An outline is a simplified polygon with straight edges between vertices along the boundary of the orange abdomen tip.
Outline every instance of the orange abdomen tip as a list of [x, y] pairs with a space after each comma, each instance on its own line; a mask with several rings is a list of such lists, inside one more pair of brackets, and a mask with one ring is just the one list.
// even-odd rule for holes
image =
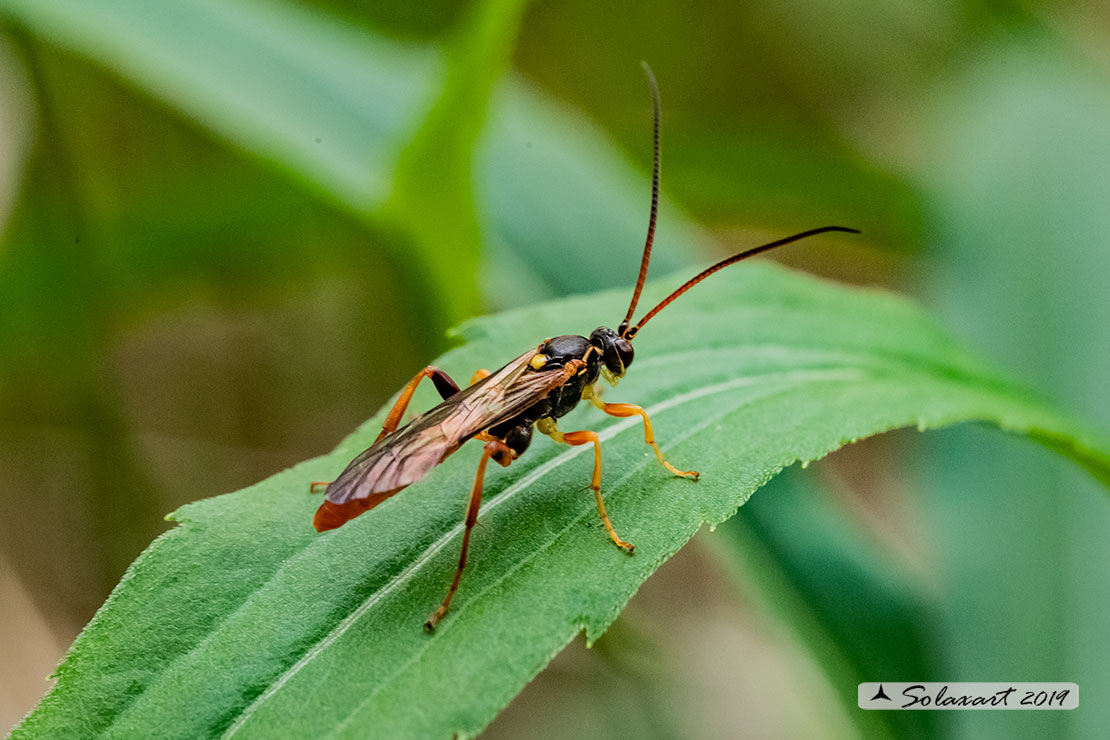
[[340, 527], [348, 521], [373, 508], [402, 489], [398, 488], [388, 491], [375, 493], [365, 498], [355, 499], [341, 504], [337, 504], [327, 500], [318, 508], [313, 520], [313, 525], [318, 532], [322, 532]]

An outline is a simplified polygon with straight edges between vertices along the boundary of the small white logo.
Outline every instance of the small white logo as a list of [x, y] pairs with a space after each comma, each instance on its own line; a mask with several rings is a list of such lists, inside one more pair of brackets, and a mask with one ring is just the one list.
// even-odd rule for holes
[[1078, 685], [1073, 683], [1026, 682], [1022, 683], [987, 682], [867, 682], [858, 685], [858, 707], [869, 710], [1065, 710], [1078, 708]]

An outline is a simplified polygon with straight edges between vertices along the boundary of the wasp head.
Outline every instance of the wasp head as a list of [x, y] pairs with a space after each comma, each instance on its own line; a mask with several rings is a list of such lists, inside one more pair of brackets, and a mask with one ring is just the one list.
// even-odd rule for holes
[[591, 333], [589, 340], [590, 344], [597, 349], [604, 363], [606, 369], [614, 376], [618, 378], [623, 376], [634, 358], [634, 353], [631, 342], [624, 338], [608, 327], [599, 327]]

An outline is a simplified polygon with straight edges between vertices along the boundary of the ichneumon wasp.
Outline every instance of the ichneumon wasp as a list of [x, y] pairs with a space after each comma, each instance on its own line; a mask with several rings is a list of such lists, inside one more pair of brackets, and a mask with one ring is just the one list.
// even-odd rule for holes
[[[594, 446], [594, 464], [590, 488], [595, 496], [600, 517], [612, 541], [630, 555], [635, 547], [619, 538], [607, 514], [601, 491], [601, 452], [598, 434], [588, 430], [561, 432], [556, 422], [585, 399], [611, 417], [642, 416], [646, 441], [662, 465], [673, 474], [697, 480], [698, 472], [680, 470], [667, 461], [655, 441], [651, 423], [644, 409], [631, 403], [603, 403], [597, 384], [601, 378], [614, 385], [626, 372], [634, 359], [632, 342], [644, 325], [678, 297], [715, 272], [744, 259], [808, 237], [827, 232], [859, 233], [851, 228], [832, 226], [813, 229], [748, 249], [712, 265], [684, 283], [635, 323], [631, 323], [647, 274], [656, 224], [660, 174], [660, 96], [654, 76], [645, 62], [644, 68], [652, 95], [654, 152], [650, 217], [638, 277], [626, 315], [615, 330], [602, 326], [586, 336], [566, 335], [551, 338], [526, 351], [496, 371], [479, 370], [463, 390], [442, 369], [428, 365], [407, 384], [389, 414], [375, 443], [351, 461], [334, 482], [313, 484], [314, 490], [326, 485], [325, 500], [313, 517], [318, 532], [336, 528], [374, 507], [420, 479], [471, 438], [485, 443], [468, 503], [459, 563], [445, 600], [424, 625], [430, 633], [448, 609], [464, 569], [471, 532], [477, 519], [488, 460], [507, 466], [528, 448], [535, 429], [561, 443]], [[429, 377], [443, 402], [399, 427], [416, 386]]]

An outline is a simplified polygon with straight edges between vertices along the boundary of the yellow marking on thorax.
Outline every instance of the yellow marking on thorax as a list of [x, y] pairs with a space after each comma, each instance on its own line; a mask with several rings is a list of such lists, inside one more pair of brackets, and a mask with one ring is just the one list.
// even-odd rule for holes
[[535, 370], [541, 370], [547, 363], [547, 357], [541, 353], [538, 353], [533, 356], [529, 362], [529, 365]]

